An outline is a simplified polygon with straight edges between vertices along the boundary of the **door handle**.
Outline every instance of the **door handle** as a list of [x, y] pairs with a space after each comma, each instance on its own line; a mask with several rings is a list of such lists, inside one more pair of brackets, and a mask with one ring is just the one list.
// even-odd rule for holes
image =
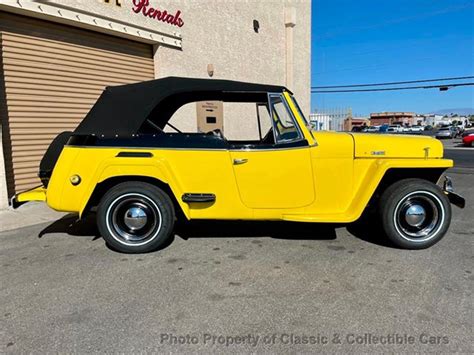
[[234, 159], [233, 162], [234, 165], [239, 165], [244, 164], [248, 162], [248, 159]]

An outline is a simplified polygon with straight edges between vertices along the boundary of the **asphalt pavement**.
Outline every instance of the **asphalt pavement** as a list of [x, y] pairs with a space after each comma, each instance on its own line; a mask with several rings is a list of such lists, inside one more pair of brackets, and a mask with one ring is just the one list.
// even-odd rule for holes
[[[255, 352], [259, 353], [334, 352], [400, 352], [473, 353], [473, 323], [472, 302], [474, 221], [473, 216], [474, 192], [473, 175], [468, 171], [450, 173], [457, 191], [467, 198], [467, 208], [463, 210], [453, 207], [453, 220], [449, 232], [441, 242], [427, 250], [413, 251], [399, 250], [387, 244], [372, 224], [343, 226], [269, 222], [203, 222], [180, 225], [173, 240], [161, 251], [144, 255], [124, 255], [109, 250], [97, 233], [93, 219], [78, 223], [73, 216], [66, 216], [53, 223], [43, 223], [26, 228], [0, 233], [0, 353], [91, 352], [164, 352], [191, 353]], [[467, 156], [467, 165], [473, 165]]]
[[459, 137], [455, 139], [447, 139], [441, 140], [444, 146], [444, 154], [446, 158], [453, 159], [455, 163], [455, 168], [467, 168], [474, 169], [474, 147], [467, 147], [463, 146], [462, 141]]

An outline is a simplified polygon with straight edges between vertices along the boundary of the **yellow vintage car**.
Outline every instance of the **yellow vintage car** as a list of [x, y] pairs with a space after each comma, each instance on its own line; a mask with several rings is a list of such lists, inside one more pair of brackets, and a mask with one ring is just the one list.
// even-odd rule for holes
[[[362, 134], [313, 131], [290, 91], [284, 87], [223, 80], [194, 79], [170, 77], [141, 83], [107, 88], [74, 132], [64, 132], [53, 141], [40, 164], [41, 187], [15, 195], [12, 201], [14, 207], [31, 200], [44, 201], [54, 210], [77, 213], [80, 217], [95, 209], [98, 228], [105, 241], [116, 250], [129, 253], [141, 253], [156, 250], [171, 236], [176, 218], [224, 220], [276, 220], [318, 223], [350, 223], [358, 220], [369, 207], [375, 210], [387, 236], [396, 246], [409, 249], [426, 248], [438, 242], [447, 232], [451, 218], [450, 202], [464, 208], [464, 199], [455, 193], [448, 177], [442, 188], [437, 185], [445, 170], [453, 166], [453, 160], [443, 159], [443, 146], [439, 141], [428, 137]], [[175, 112], [183, 105], [208, 100], [237, 104], [254, 105], [256, 137], [249, 140], [232, 140], [219, 131], [185, 133], [169, 122]], [[239, 117], [244, 122], [251, 117]]]

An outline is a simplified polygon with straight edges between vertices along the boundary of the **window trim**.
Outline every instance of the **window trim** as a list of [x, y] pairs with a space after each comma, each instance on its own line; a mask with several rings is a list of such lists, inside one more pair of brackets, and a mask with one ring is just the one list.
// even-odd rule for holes
[[[268, 104], [271, 122], [273, 127], [273, 132], [274, 136], [275, 146], [284, 145], [290, 143], [302, 141], [306, 139], [302, 131], [298, 121], [294, 115], [291, 109], [286, 101], [286, 97], [281, 93], [268, 93]], [[293, 120], [295, 126], [299, 135], [299, 138], [288, 142], [279, 142], [277, 139], [275, 123], [273, 119], [273, 106], [271, 102], [271, 97], [279, 97], [283, 103], [288, 113]], [[309, 142], [308, 145], [309, 147]]]

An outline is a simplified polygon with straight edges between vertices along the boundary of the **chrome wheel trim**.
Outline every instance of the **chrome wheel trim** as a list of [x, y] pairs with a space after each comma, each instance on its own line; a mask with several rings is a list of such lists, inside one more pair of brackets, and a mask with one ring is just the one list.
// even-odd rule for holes
[[[393, 223], [399, 235], [406, 240], [413, 242], [425, 242], [435, 237], [443, 227], [445, 220], [445, 209], [441, 200], [434, 194], [428, 191], [421, 190], [412, 192], [403, 197], [398, 203], [395, 208], [393, 216]], [[412, 226], [407, 220], [407, 211], [414, 206], [419, 206], [423, 208], [424, 212], [424, 216], [422, 221], [411, 220], [415, 222]]]
[[146, 209], [139, 205], [137, 206], [131, 207], [125, 212], [124, 219], [124, 223], [129, 229], [134, 230], [139, 230], [143, 228], [147, 224], [148, 220]]
[[[162, 224], [162, 215], [160, 209], [154, 201], [146, 195], [139, 193], [128, 193], [118, 197], [109, 205], [105, 216], [107, 229], [115, 240], [122, 244], [129, 246], [141, 246], [149, 243], [154, 240], [161, 230]], [[143, 220], [133, 225], [128, 218], [128, 227], [125, 221], [128, 212], [136, 207], [142, 212], [146, 214], [146, 221], [143, 225]], [[135, 210], [140, 215], [142, 214]]]
[[426, 212], [425, 208], [421, 205], [417, 204], [412, 205], [406, 209], [405, 214], [405, 220], [410, 226], [414, 227], [418, 227], [422, 225], [426, 218]]

